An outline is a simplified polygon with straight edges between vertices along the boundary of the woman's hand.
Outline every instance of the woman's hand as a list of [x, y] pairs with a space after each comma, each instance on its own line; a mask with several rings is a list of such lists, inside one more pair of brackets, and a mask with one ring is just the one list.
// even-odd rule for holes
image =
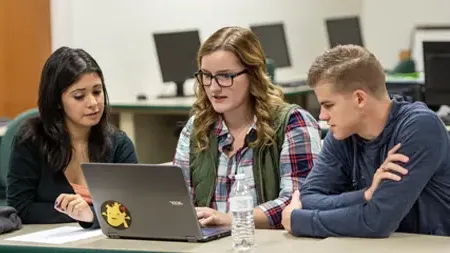
[[55, 202], [55, 209], [60, 212], [65, 214], [75, 220], [83, 222], [93, 222], [94, 218], [94, 215], [89, 205], [80, 195], [76, 194], [60, 194], [57, 198]]
[[202, 226], [214, 226], [231, 225], [232, 221], [232, 219], [231, 214], [227, 214], [219, 212], [218, 211], [211, 208], [205, 207], [196, 207], [197, 215], [199, 221]]

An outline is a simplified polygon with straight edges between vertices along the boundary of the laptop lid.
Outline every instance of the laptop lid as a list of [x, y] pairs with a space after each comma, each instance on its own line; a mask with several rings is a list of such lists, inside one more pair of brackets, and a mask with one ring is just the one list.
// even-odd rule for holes
[[195, 209], [190, 197], [181, 168], [177, 166], [169, 165], [134, 164], [90, 163], [83, 163], [81, 166], [93, 201], [95, 212], [103, 232], [107, 236], [113, 238], [134, 238], [191, 241], [205, 241], [229, 235], [229, 228], [223, 228], [207, 229], [204, 234], [198, 222]]

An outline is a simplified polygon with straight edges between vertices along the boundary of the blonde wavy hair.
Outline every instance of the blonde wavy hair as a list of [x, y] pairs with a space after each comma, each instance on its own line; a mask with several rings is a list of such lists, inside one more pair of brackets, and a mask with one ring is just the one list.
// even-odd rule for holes
[[[256, 140], [249, 144], [251, 148], [274, 144], [274, 139], [275, 131], [271, 124], [278, 113], [280, 106], [284, 104], [284, 96], [282, 90], [278, 87], [272, 84], [266, 70], [266, 60], [260, 43], [255, 34], [251, 31], [247, 29], [239, 27], [225, 27], [220, 29], [213, 34], [203, 43], [198, 52], [197, 59], [197, 65], [200, 70], [202, 57], [210, 54], [219, 50], [225, 50], [233, 53], [237, 56], [248, 71], [247, 73], [250, 85], [249, 91], [254, 108], [254, 112], [257, 118], [256, 125]], [[209, 144], [209, 134], [220, 114], [216, 112], [210, 102], [202, 85], [197, 82], [195, 88], [196, 100], [193, 106], [192, 113], [194, 116], [193, 128], [194, 126], [194, 144], [197, 151], [207, 149]]]

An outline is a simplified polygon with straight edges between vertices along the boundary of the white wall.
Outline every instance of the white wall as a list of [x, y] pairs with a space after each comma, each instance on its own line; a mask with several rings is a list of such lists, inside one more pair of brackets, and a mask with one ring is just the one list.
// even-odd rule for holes
[[[276, 71], [280, 80], [294, 79], [305, 74], [310, 64], [315, 57], [328, 47], [324, 18], [329, 17], [361, 14], [361, 0], [231, 0], [225, 1], [205, 0], [59, 0], [51, 0], [53, 50], [64, 45], [84, 48], [97, 60], [104, 71], [111, 102], [134, 101], [137, 93], [142, 92], [150, 96], [155, 96], [163, 92], [173, 92], [174, 86], [163, 85], [151, 32], [199, 28], [202, 42], [216, 30], [223, 26], [236, 25], [247, 27], [252, 23], [281, 21], [285, 23], [286, 34], [293, 67]], [[192, 93], [192, 88], [187, 88], [185, 92]]]
[[418, 25], [431, 24], [445, 24], [450, 25], [450, 0], [445, 0], [362, 0], [362, 23], [363, 31], [366, 47], [374, 53], [379, 59], [385, 68], [393, 68], [398, 62], [398, 54], [400, 50], [409, 48], [410, 38], [410, 34], [413, 28]]

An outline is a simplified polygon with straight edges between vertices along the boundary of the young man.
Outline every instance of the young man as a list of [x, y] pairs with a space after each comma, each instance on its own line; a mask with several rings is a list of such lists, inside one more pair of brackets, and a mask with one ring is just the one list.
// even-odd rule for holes
[[323, 149], [311, 172], [302, 186], [301, 191], [294, 194], [291, 202], [282, 212], [282, 223], [286, 230], [297, 236], [327, 237], [332, 236], [371, 237], [388, 237], [393, 231], [440, 235], [450, 235], [450, 141], [445, 127], [438, 117], [421, 102], [409, 103], [398, 97], [390, 98], [385, 85], [385, 75], [381, 66], [373, 54], [358, 46], [348, 45], [335, 47], [317, 58], [309, 70], [308, 79], [309, 85], [313, 87], [321, 107], [320, 119], [327, 121], [331, 132], [325, 139]]

